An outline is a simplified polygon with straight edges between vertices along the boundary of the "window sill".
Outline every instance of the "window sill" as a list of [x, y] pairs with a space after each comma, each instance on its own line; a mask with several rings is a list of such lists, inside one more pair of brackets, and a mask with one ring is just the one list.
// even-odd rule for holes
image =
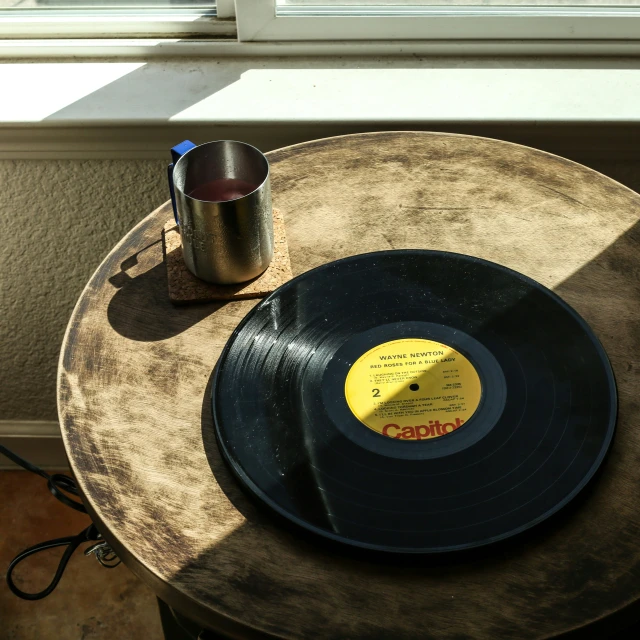
[[630, 58], [453, 58], [349, 56], [282, 57], [264, 56], [120, 60], [53, 61], [29, 62], [16, 60], [0, 62], [0, 84], [13, 88], [0, 104], [0, 158], [86, 158], [117, 157], [166, 158], [167, 149], [185, 136], [199, 140], [240, 137], [267, 150], [306, 139], [357, 131], [388, 129], [426, 129], [471, 132], [511, 139], [509, 132], [524, 131], [517, 140], [534, 146], [541, 134], [568, 138], [588, 152], [595, 135], [616, 152], [637, 153], [636, 136], [628, 132], [640, 127], [640, 62]]

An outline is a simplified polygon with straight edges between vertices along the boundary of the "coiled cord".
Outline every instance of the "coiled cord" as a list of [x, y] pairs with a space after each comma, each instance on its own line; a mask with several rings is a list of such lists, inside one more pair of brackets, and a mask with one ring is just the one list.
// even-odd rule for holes
[[[73, 553], [78, 546], [85, 542], [96, 541], [101, 541], [87, 550], [86, 554], [94, 553], [100, 563], [107, 568], [113, 568], [121, 563], [93, 524], [76, 535], [46, 541], [30, 547], [19, 554], [11, 562], [7, 571], [6, 579], [9, 589], [17, 596], [26, 600], [38, 600], [47, 596], [56, 588]], [[46, 588], [36, 593], [27, 593], [18, 588], [13, 581], [13, 572], [18, 564], [35, 553], [60, 546], [67, 546], [52, 580]], [[75, 500], [68, 495], [80, 497], [80, 492], [75, 480], [71, 477], [64, 474], [49, 474], [39, 467], [22, 458], [4, 446], [0, 444], [0, 452], [15, 463], [27, 470], [44, 478], [47, 482], [47, 486], [54, 497], [67, 506], [82, 513], [88, 513], [80, 500]]]

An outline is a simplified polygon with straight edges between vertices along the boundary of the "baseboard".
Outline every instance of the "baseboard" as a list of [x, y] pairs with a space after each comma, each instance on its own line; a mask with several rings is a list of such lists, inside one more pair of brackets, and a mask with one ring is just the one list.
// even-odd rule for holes
[[[0, 420], [0, 443], [27, 460], [47, 470], [68, 470], [68, 463], [61, 436], [59, 425], [57, 421], [22, 421]], [[0, 470], [12, 470], [19, 469], [19, 467], [0, 454]]]

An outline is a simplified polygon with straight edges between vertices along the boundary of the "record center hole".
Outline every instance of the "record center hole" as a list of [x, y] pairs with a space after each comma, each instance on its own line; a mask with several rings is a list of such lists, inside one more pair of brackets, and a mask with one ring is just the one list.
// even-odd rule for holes
[[414, 383], [409, 386], [410, 390], [415, 391], [419, 390], [419, 385], [415, 383]]

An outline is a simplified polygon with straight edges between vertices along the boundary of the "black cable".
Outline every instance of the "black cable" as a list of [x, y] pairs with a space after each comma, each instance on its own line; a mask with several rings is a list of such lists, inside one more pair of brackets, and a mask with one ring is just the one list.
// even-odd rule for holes
[[0, 444], [0, 452], [17, 464], [27, 470], [39, 475], [47, 480], [47, 485], [52, 495], [65, 505], [83, 513], [87, 513], [85, 508], [82, 502], [71, 499], [64, 492], [77, 496], [80, 495], [77, 485], [74, 479], [64, 474], [49, 474], [39, 467], [25, 460], [4, 446]]
[[[94, 524], [91, 525], [75, 536], [70, 536], [46, 541], [33, 546], [23, 551], [11, 561], [6, 575], [6, 579], [9, 589], [17, 596], [26, 600], [39, 600], [49, 595], [56, 587], [62, 576], [71, 556], [77, 547], [84, 542], [102, 540], [101, 536]], [[12, 575], [15, 568], [19, 563], [35, 553], [60, 546], [67, 547], [60, 561], [51, 583], [42, 591], [35, 593], [24, 592], [15, 585]], [[80, 492], [74, 479], [64, 474], [49, 474], [39, 467], [25, 460], [4, 446], [0, 444], [0, 452], [21, 467], [42, 477], [47, 480], [47, 486], [54, 497], [67, 506], [83, 513], [87, 513], [83, 504], [79, 501], [69, 498], [67, 494], [79, 496]], [[108, 553], [104, 558], [96, 554], [102, 565], [110, 568], [117, 565], [105, 564], [104, 560], [113, 560]], [[108, 552], [112, 553], [109, 547]]]
[[[6, 579], [9, 589], [16, 595], [21, 598], [27, 600], [39, 600], [49, 595], [56, 587], [61, 578], [63, 573], [72, 554], [79, 545], [85, 542], [99, 540], [101, 537], [94, 524], [91, 525], [75, 536], [72, 536], [50, 540], [33, 546], [23, 551], [11, 561], [7, 572]], [[14, 569], [21, 561], [34, 554], [47, 549], [54, 548], [61, 546], [67, 546], [53, 578], [51, 582], [46, 588], [39, 592], [35, 593], [28, 593], [21, 590], [17, 587], [13, 581], [12, 574]]]

